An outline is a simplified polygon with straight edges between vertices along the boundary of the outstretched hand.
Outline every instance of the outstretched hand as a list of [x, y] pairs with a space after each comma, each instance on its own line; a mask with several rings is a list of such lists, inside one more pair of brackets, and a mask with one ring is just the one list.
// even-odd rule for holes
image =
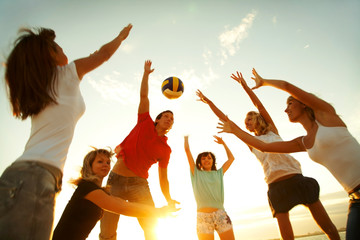
[[184, 146], [186, 152], [189, 148], [189, 137], [190, 136], [186, 135], [184, 137]]
[[240, 74], [237, 70], [236, 75], [234, 74], [230, 75], [232, 76], [230, 77], [239, 83], [244, 87], [247, 86], [245, 79], [243, 77], [241, 71]]
[[157, 217], [164, 217], [162, 218], [174, 216], [173, 213], [179, 211], [180, 209], [181, 208], [177, 208], [169, 206], [163, 206], [165, 207], [158, 208], [159, 212], [159, 216]]
[[151, 69], [152, 61], [150, 60], [146, 60], [144, 66], [144, 72], [148, 74], [152, 73], [154, 70], [155, 69]]
[[232, 133], [235, 126], [235, 125], [226, 115], [226, 119], [222, 120], [223, 119], [218, 119], [221, 121], [218, 124], [217, 128], [221, 130], [221, 131], [217, 132], [220, 133], [224, 133], [222, 132], [228, 133]]
[[123, 28], [121, 32], [119, 34], [120, 38], [124, 40], [127, 38], [130, 32], [130, 29], [131, 31], [133, 25], [132, 24], [128, 24], [127, 26]]
[[219, 144], [224, 144], [224, 142], [222, 138], [215, 135], [213, 137], [216, 139], [214, 141]]
[[176, 204], [180, 204], [181, 203], [173, 199], [172, 199], [168, 201], [168, 207], [171, 208], [176, 209]]
[[264, 80], [256, 71], [253, 67], [252, 72], [254, 76], [255, 77], [252, 77], [250, 78], [254, 80], [256, 85], [251, 89], [256, 89], [262, 86], [263, 86]]
[[197, 100], [197, 101], [201, 101], [207, 104], [208, 104], [209, 99], [198, 89], [196, 93], [196, 95], [200, 98], [198, 99]]

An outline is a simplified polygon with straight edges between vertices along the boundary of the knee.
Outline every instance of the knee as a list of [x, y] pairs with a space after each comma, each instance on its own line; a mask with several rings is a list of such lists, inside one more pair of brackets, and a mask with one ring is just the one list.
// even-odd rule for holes
[[109, 237], [108, 236], [104, 236], [101, 232], [99, 235], [99, 240], [116, 240], [117, 239], [117, 235], [115, 234]]

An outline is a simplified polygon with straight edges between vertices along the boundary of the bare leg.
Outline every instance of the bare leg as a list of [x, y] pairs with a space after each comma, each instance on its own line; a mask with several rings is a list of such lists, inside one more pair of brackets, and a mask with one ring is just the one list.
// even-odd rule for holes
[[198, 239], [201, 240], [214, 240], [214, 234], [206, 234], [198, 233], [197, 236], [198, 234]]
[[340, 237], [335, 225], [332, 222], [321, 202], [318, 199], [318, 201], [312, 204], [307, 205], [314, 219], [319, 226], [322, 230], [328, 237], [329, 239], [334, 240], [340, 240]]
[[277, 213], [275, 217], [277, 218], [278, 224], [280, 231], [281, 236], [283, 240], [294, 240], [294, 235], [291, 223], [289, 218], [289, 214], [288, 212], [286, 213]]
[[231, 229], [227, 231], [220, 234], [219, 235], [220, 239], [223, 240], [235, 240], [233, 229], [231, 227]]
[[151, 218], [138, 218], [138, 221], [144, 232], [145, 240], [155, 240], [157, 239], [156, 232], [157, 219]]

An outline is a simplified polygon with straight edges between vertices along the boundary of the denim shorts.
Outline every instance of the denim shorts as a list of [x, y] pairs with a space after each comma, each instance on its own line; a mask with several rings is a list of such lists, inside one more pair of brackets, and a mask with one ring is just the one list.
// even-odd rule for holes
[[107, 183], [107, 187], [109, 187], [111, 195], [116, 196], [128, 201], [133, 202], [141, 203], [154, 206], [155, 205], [151, 195], [149, 186], [147, 180], [143, 178], [139, 177], [125, 177], [117, 174], [113, 172], [111, 172], [108, 179]]
[[[107, 183], [107, 189], [109, 189], [111, 195], [121, 198], [130, 202], [135, 202], [148, 205], [155, 206], [150, 190], [147, 179], [139, 177], [125, 177], [117, 174], [111, 171]], [[119, 215], [105, 211], [103, 217], [100, 221], [100, 232], [99, 239], [115, 240], [117, 235], [117, 230], [119, 218]], [[156, 223], [156, 219], [150, 218], [138, 218], [140, 224], [145, 228], [153, 229]]]
[[0, 179], [0, 233], [1, 239], [24, 240], [49, 240], [51, 233], [53, 222], [54, 214], [55, 198], [58, 184], [55, 179], [61, 179], [62, 173], [58, 169], [58, 176], [55, 176], [40, 164], [34, 161], [20, 161], [14, 163], [5, 170]]
[[220, 234], [229, 230], [232, 229], [232, 223], [229, 216], [227, 214], [225, 210], [220, 209], [216, 211], [209, 213], [201, 212], [197, 212], [197, 233], [204, 234], [213, 234], [215, 230]]

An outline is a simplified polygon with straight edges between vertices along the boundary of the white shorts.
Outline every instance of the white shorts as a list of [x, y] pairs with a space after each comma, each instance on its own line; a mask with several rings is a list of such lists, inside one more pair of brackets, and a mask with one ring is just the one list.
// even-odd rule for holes
[[219, 234], [220, 234], [229, 230], [232, 229], [232, 223], [229, 216], [227, 214], [225, 210], [220, 209], [212, 213], [197, 212], [197, 233], [204, 234], [213, 234], [215, 229]]

